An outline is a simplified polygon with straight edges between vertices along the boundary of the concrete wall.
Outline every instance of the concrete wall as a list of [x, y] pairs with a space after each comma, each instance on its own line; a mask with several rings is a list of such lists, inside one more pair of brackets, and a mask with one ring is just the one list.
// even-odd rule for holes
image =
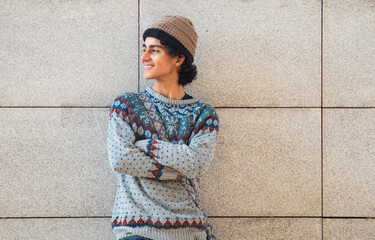
[[113, 239], [110, 227], [110, 219], [116, 187], [115, 176], [109, 166], [106, 154], [106, 138], [109, 107], [115, 96], [126, 91], [141, 91], [153, 81], [142, 79], [142, 71], [139, 71], [141, 35], [147, 26], [166, 14], [181, 14], [191, 19], [197, 29], [199, 40], [197, 51], [198, 80], [185, 89], [189, 94], [215, 106], [220, 116], [220, 130], [215, 158], [203, 182], [203, 204], [216, 230], [218, 239], [375, 239], [375, 83], [375, 2], [367, 0], [346, 1], [278, 0], [263, 1], [259, 0], [190, 0], [180, 1], [164, 0], [50, 1], [0, 0], [0, 224], [0, 239]]

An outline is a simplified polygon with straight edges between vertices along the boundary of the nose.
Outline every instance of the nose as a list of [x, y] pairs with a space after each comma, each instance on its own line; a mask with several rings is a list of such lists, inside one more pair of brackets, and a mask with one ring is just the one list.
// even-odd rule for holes
[[145, 51], [142, 55], [141, 57], [141, 61], [144, 62], [149, 59], [149, 55], [148, 51]]

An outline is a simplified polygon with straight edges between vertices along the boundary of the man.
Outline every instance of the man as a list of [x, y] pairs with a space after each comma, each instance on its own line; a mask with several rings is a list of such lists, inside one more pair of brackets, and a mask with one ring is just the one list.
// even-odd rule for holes
[[152, 121], [145, 114], [146, 109], [136, 93], [125, 93], [117, 97], [111, 106], [108, 130], [108, 154], [110, 165], [117, 175], [118, 187], [112, 217], [112, 229], [117, 239], [125, 240], [134, 239], [175, 240], [202, 240], [208, 238], [205, 230], [207, 224], [205, 215], [180, 182], [181, 176], [185, 176], [193, 181], [199, 198], [200, 177], [207, 171], [214, 154], [219, 126], [218, 115], [213, 107], [194, 98], [185, 93], [183, 87], [196, 79], [197, 71], [193, 64], [198, 36], [191, 21], [183, 16], [175, 15], [168, 15], [152, 25], [143, 33], [143, 54], [141, 59], [143, 66], [145, 79], [154, 79], [153, 86], [145, 88], [144, 92], [152, 101], [160, 115], [168, 135], [168, 141], [159, 140]]

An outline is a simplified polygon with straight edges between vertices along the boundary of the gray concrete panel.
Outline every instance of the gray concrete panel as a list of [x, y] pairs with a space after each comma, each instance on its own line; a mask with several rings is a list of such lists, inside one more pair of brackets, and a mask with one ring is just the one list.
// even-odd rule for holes
[[[74, 219], [74, 218], [58, 219], [4, 219], [0, 220], [0, 239], [8, 240], [9, 239], [31, 239], [35, 240], [72, 239], [78, 239], [110, 240], [115, 238], [111, 231], [109, 218]], [[321, 219], [277, 218], [270, 219], [264, 218], [240, 218], [234, 219], [218, 218], [210, 219], [214, 226], [217, 238], [220, 239], [229, 239], [244, 240], [255, 239], [260, 240], [265, 239], [269, 240], [274, 239], [304, 239], [308, 240], [313, 239], [321, 239]]]
[[375, 217], [375, 180], [375, 134], [375, 124], [374, 126], [375, 113], [375, 109], [325, 109], [323, 119], [324, 119], [323, 132], [324, 151], [323, 160], [323, 190], [324, 216]]
[[116, 94], [126, 91], [138, 91], [138, 48], [137, 44], [138, 26], [138, 5], [136, 1], [1, 1], [0, 14], [0, 79], [0, 106], [108, 106]]
[[63, 216], [107, 216], [111, 214], [116, 187], [116, 178], [108, 163], [106, 147], [106, 138], [109, 109], [69, 108], [56, 109], [50, 108], [22, 108], [6, 109], [2, 108], [0, 112], [0, 167], [1, 184], [0, 189], [0, 217], [40, 217]]
[[375, 106], [375, 86], [374, 82], [375, 70], [375, 25], [374, 21], [375, 17], [375, 1], [349, 1], [331, 0], [329, 1], [324, 1], [323, 38], [323, 92], [323, 96], [324, 106], [355, 107]]
[[218, 109], [220, 124], [218, 140], [215, 157], [206, 175], [202, 180], [202, 201], [208, 215], [215, 216], [319, 216], [321, 212], [321, 151], [320, 124], [321, 120], [320, 109]]
[[[186, 88], [192, 95], [216, 106], [320, 106], [321, 90], [321, 53], [320, 49], [321, 41], [320, 26], [321, 20], [320, 1], [299, 1], [295, 0], [271, 1], [215, 1], [211, 0], [177, 1], [167, 0], [159, 1], [141, 0], [140, 5], [140, 28], [141, 36], [146, 28], [166, 14], [178, 14], [186, 16], [193, 22], [199, 38], [196, 53], [196, 64], [198, 68], [198, 79]], [[141, 80], [141, 89], [152, 84], [152, 80]]]
[[44, 240], [59, 240], [66, 239], [85, 240], [89, 239], [96, 240], [114, 240], [115, 238], [111, 231], [111, 223], [109, 218], [43, 218], [39, 219], [0, 219], [0, 240], [21, 239]]
[[337, 239], [344, 240], [371, 240], [375, 239], [375, 219], [323, 219], [323, 238], [327, 240]]
[[[1, 175], [3, 180], [1, 204], [0, 216], [11, 217], [44, 216], [102, 216], [111, 214], [116, 181], [107, 162], [106, 147], [106, 136], [108, 116], [108, 109], [37, 109], [17, 109], [1, 109], [0, 121], [6, 127], [1, 130], [1, 144], [4, 150], [1, 154]], [[318, 215], [320, 210], [320, 109], [289, 109], [219, 110], [221, 129], [214, 161], [203, 180], [202, 189], [203, 204], [210, 215], [244, 216], [255, 215]], [[14, 199], [22, 199], [22, 201], [11, 201]]]
[[308, 219], [304, 218], [217, 218], [210, 220], [214, 227], [217, 239], [230, 240], [228, 239], [239, 240], [269, 240], [292, 239], [317, 240], [321, 239], [321, 219], [315, 218]]

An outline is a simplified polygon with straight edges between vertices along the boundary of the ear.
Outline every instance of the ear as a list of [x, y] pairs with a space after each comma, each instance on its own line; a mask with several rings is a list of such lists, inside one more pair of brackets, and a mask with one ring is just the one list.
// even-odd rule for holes
[[179, 55], [178, 57], [177, 55], [176, 62], [176, 66], [178, 67], [182, 65], [185, 59], [185, 56], [183, 55]]

